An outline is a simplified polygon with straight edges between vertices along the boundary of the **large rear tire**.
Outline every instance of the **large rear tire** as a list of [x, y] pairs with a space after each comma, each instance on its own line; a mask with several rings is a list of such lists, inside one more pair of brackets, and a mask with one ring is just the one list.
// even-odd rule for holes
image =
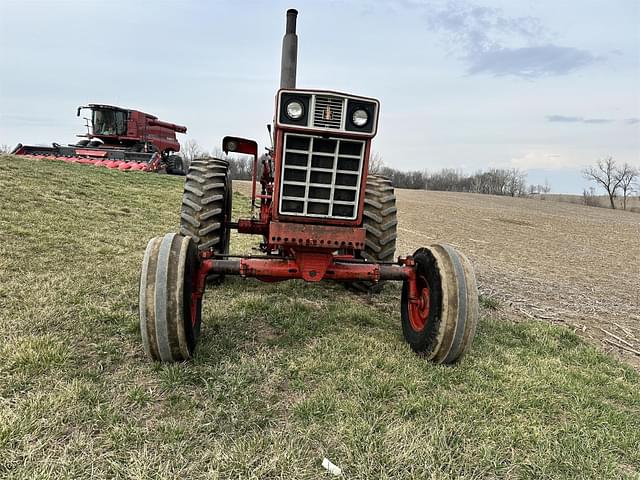
[[416, 263], [418, 302], [412, 304], [409, 300], [409, 285], [407, 280], [403, 284], [401, 304], [401, 314], [403, 334], [412, 349], [435, 363], [455, 363], [470, 349], [475, 333], [478, 320], [478, 294], [473, 267], [468, 259], [449, 245], [437, 244], [416, 251], [413, 257]]
[[200, 332], [202, 299], [193, 299], [193, 281], [199, 262], [196, 248], [190, 237], [170, 233], [162, 237], [156, 237], [150, 240], [145, 251], [140, 280], [139, 301], [141, 334], [145, 352], [150, 359], [165, 362], [180, 362], [192, 358]]
[[232, 184], [228, 171], [228, 162], [214, 158], [194, 159], [190, 166], [185, 183], [181, 212], [180, 231], [183, 235], [191, 237], [200, 252], [209, 251], [218, 254], [227, 254], [229, 250], [230, 233], [228, 225], [231, 219], [232, 195]]
[[[396, 199], [393, 186], [390, 179], [377, 175], [368, 175], [366, 186], [363, 216], [363, 226], [366, 231], [365, 249], [357, 253], [358, 257], [371, 262], [393, 262], [396, 248], [397, 230], [397, 216]], [[347, 284], [355, 290], [366, 293], [379, 293], [383, 288], [385, 282], [354, 282]]]
[[167, 158], [167, 165], [166, 169], [167, 173], [175, 175], [185, 175], [184, 166], [184, 162], [183, 158], [178, 155], [169, 155]]

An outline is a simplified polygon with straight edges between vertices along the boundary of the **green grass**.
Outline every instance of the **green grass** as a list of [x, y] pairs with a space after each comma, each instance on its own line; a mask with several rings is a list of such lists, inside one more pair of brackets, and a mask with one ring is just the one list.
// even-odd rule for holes
[[[357, 296], [334, 284], [316, 285], [294, 282], [270, 284], [234, 279], [206, 293], [203, 334], [195, 361], [171, 366], [151, 363], [143, 356], [137, 321], [137, 282], [142, 255], [148, 238], [176, 229], [182, 179], [168, 176], [118, 172], [77, 165], [1, 157], [0, 164], [0, 478], [326, 478], [321, 462], [325, 456], [341, 467], [345, 478], [638, 478], [640, 470], [640, 377], [636, 372], [596, 351], [568, 331], [542, 323], [513, 323], [501, 318], [498, 305], [487, 299], [472, 353], [454, 367], [434, 366], [415, 356], [403, 342], [399, 322], [399, 285], [394, 285], [375, 298]], [[249, 251], [251, 237], [233, 238], [233, 250]], [[247, 214], [247, 199], [236, 194], [234, 212]]]

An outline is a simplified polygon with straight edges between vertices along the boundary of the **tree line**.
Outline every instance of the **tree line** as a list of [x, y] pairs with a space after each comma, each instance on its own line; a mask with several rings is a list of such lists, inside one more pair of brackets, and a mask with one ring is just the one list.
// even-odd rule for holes
[[[369, 172], [389, 177], [396, 188], [418, 189], [475, 193], [509, 196], [519, 196], [549, 193], [551, 189], [548, 183], [543, 184], [527, 184], [527, 174], [516, 168], [506, 169], [494, 168], [469, 174], [457, 169], [444, 169], [434, 172], [423, 170], [404, 171], [386, 166], [379, 153], [372, 153], [369, 163]], [[627, 208], [627, 198], [636, 191], [640, 191], [640, 169], [627, 164], [617, 165], [611, 156], [598, 161], [595, 165], [582, 170], [583, 176], [603, 189], [609, 197], [611, 208], [616, 208], [614, 200], [621, 194], [623, 198], [623, 209]], [[210, 156], [225, 158], [229, 161], [229, 172], [232, 179], [248, 180], [252, 178], [252, 162], [249, 157], [243, 156], [224, 155], [218, 148], [210, 153], [202, 149], [195, 140], [189, 140], [183, 145], [180, 153], [186, 161], [187, 165], [195, 158]], [[595, 189], [584, 190], [584, 204], [594, 204]]]
[[548, 184], [542, 185], [528, 185], [526, 181], [527, 174], [518, 169], [490, 169], [485, 171], [481, 170], [472, 174], [468, 174], [456, 169], [442, 169], [436, 172], [422, 171], [402, 171], [386, 166], [382, 166], [377, 169], [375, 163], [371, 173], [377, 173], [389, 177], [395, 187], [400, 188], [477, 193], [510, 196], [518, 196], [530, 194], [551, 192]]
[[[518, 169], [492, 169], [468, 175], [459, 170], [445, 169], [432, 173], [425, 171], [404, 171], [385, 166], [379, 153], [373, 153], [369, 162], [369, 172], [386, 176], [391, 179], [394, 187], [400, 188], [481, 193], [499, 195], [517, 196], [535, 193], [548, 193], [551, 188], [547, 185], [526, 185], [526, 174]], [[218, 149], [208, 153], [202, 149], [195, 140], [189, 140], [182, 147], [180, 152], [187, 164], [195, 158], [210, 156], [224, 158], [229, 161], [229, 172], [232, 179], [247, 180], [252, 179], [252, 163], [250, 157], [242, 156], [225, 155]]]

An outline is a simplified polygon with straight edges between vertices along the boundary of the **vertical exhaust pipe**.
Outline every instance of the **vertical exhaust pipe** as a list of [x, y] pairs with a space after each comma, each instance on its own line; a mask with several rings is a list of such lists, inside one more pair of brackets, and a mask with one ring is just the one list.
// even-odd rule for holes
[[294, 9], [288, 9], [286, 17], [286, 31], [283, 39], [282, 50], [281, 67], [280, 88], [294, 89], [296, 86], [297, 56], [298, 42], [296, 31], [296, 23], [298, 11]]

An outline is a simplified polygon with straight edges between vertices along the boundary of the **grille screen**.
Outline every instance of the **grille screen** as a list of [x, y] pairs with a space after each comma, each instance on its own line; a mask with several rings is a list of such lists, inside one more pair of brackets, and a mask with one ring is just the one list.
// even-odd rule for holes
[[291, 134], [287, 133], [284, 140], [283, 160], [281, 180], [280, 213], [286, 215], [347, 219], [351, 220], [356, 218], [362, 174], [364, 149], [365, 141], [315, 137], [307, 135]]
[[344, 99], [336, 97], [322, 96], [319, 95], [315, 97], [315, 102], [313, 120], [313, 126], [317, 127], [326, 128], [340, 129], [342, 125], [343, 107]]

